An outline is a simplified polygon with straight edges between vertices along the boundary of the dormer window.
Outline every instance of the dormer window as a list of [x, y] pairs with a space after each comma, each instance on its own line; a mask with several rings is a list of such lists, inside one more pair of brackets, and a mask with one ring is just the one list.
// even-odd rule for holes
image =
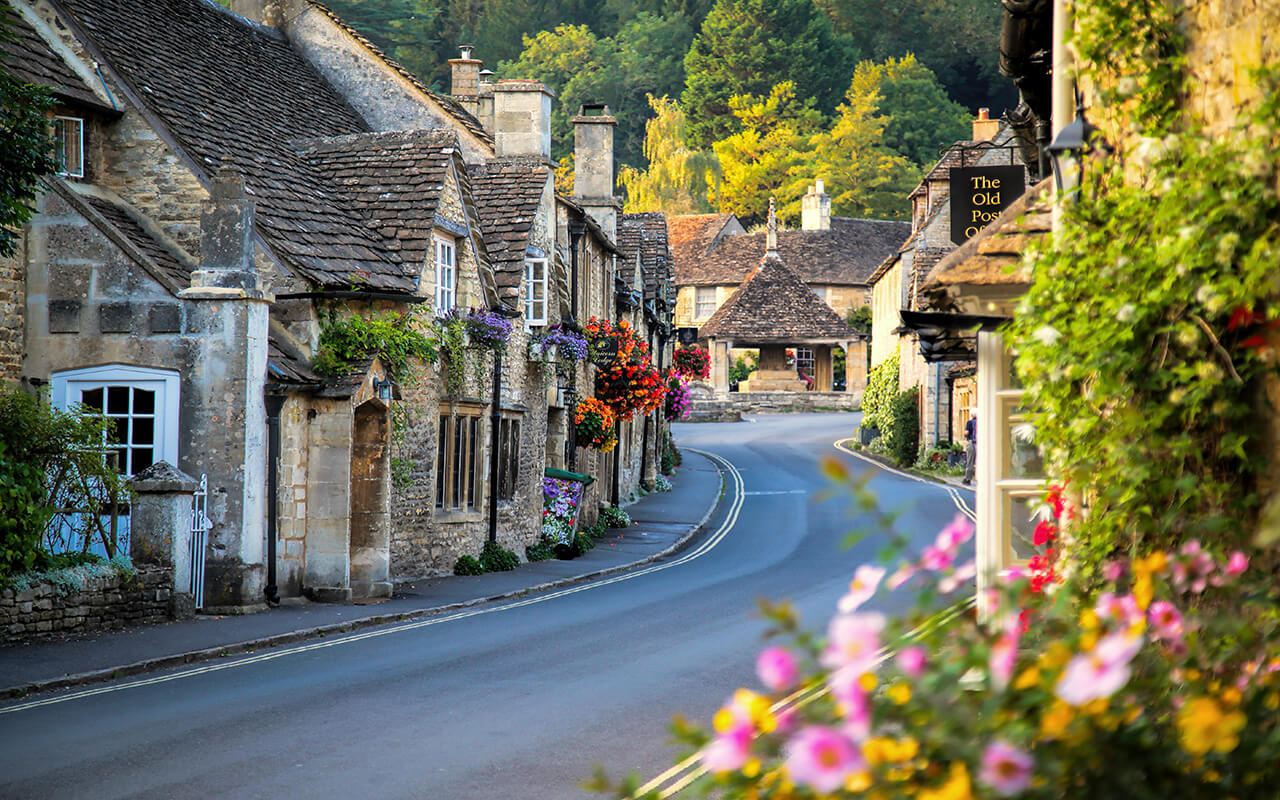
[[80, 178], [85, 177], [84, 160], [84, 118], [57, 116], [54, 121], [55, 156], [59, 165], [59, 174], [69, 177]]
[[456, 307], [457, 295], [457, 277], [456, 240], [445, 236], [436, 235], [434, 241], [436, 282], [435, 303], [435, 310], [438, 315], [447, 314]]
[[528, 327], [547, 325], [547, 302], [546, 283], [547, 260], [543, 258], [530, 258], [525, 261], [525, 322]]

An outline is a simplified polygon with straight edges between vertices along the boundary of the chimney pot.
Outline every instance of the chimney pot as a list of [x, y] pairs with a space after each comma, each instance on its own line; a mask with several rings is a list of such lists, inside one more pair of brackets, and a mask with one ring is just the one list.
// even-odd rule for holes
[[575, 140], [574, 163], [574, 197], [584, 208], [613, 238], [616, 228], [616, 206], [614, 198], [615, 184], [613, 135], [617, 122], [605, 103], [587, 103], [580, 106], [578, 115], [572, 118]]
[[972, 141], [978, 142], [989, 141], [993, 140], [999, 131], [1000, 121], [991, 119], [988, 108], [980, 108], [978, 112], [977, 118], [972, 121]]
[[504, 80], [492, 85], [493, 111], [493, 129], [496, 156], [536, 156], [549, 163], [551, 152], [551, 124], [553, 91], [538, 81]]
[[801, 228], [805, 231], [811, 231], [830, 230], [830, 198], [825, 192], [823, 178], [817, 178], [814, 184], [802, 199], [802, 211]]

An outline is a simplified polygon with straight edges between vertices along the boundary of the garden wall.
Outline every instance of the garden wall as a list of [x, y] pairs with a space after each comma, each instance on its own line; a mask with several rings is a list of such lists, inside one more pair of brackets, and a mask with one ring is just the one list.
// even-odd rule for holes
[[138, 567], [136, 575], [106, 574], [81, 579], [79, 592], [45, 582], [20, 592], [10, 587], [0, 592], [0, 642], [5, 644], [34, 639], [49, 638], [61, 634], [94, 632], [192, 617], [195, 613], [191, 595], [174, 593], [172, 568]]
[[742, 413], [773, 413], [831, 411], [854, 411], [860, 409], [861, 393], [837, 392], [732, 392], [727, 394], [703, 395], [695, 394], [692, 399], [687, 417], [681, 421], [699, 422], [740, 421]]

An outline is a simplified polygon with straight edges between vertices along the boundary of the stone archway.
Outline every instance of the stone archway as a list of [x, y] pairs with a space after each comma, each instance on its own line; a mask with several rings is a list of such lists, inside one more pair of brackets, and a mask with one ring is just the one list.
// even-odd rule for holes
[[389, 574], [390, 548], [390, 419], [389, 408], [381, 401], [372, 399], [355, 408], [352, 430], [350, 531], [349, 546], [350, 584], [353, 597], [390, 597], [392, 589]]

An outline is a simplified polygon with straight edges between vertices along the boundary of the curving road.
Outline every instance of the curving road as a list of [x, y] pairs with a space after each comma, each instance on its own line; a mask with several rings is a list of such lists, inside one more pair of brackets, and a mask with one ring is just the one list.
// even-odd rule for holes
[[[678, 556], [627, 576], [539, 597], [159, 675], [144, 686], [102, 685], [95, 693], [0, 714], [0, 798], [338, 797], [491, 800], [593, 797], [576, 788], [598, 762], [615, 777], [628, 771], [655, 777], [681, 754], [667, 743], [666, 727], [677, 712], [705, 721], [738, 685], [752, 685], [752, 666], [764, 625], [754, 612], [757, 598], [790, 599], [813, 626], [823, 625], [856, 565], [873, 558], [881, 543], [872, 539], [846, 551], [840, 544], [855, 524], [845, 498], [819, 501], [818, 459], [832, 454], [861, 469], [867, 464], [833, 448], [833, 442], [850, 434], [857, 417], [846, 414], [761, 415], [743, 423], [675, 426], [678, 445], [712, 453], [726, 464], [725, 498], [703, 534]], [[923, 544], [956, 513], [955, 494], [942, 487], [877, 469], [872, 485], [886, 507], [903, 510], [897, 527]]]

